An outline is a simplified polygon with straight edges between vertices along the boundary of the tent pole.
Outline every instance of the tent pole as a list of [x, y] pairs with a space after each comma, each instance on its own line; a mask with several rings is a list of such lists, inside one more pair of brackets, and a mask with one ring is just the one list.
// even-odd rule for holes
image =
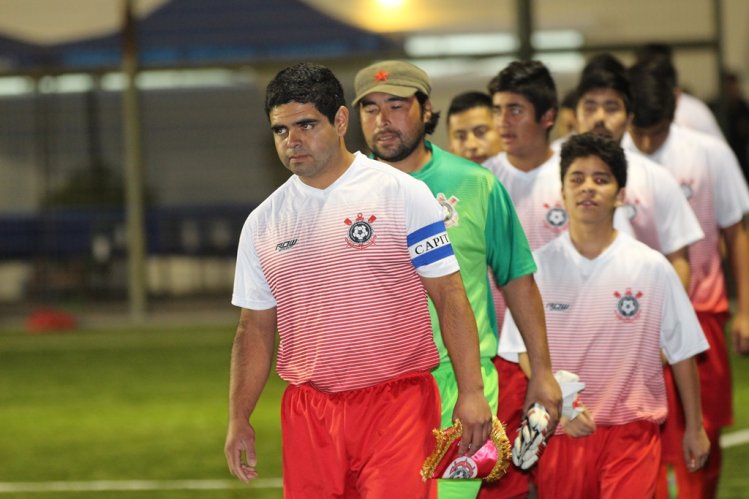
[[146, 259], [146, 244], [144, 214], [144, 188], [138, 91], [136, 85], [138, 65], [136, 28], [133, 11], [134, 0], [122, 0], [124, 14], [123, 25], [123, 54], [122, 69], [126, 83], [123, 95], [123, 122], [125, 154], [125, 183], [128, 277], [128, 294], [130, 318], [133, 323], [141, 323], [145, 321], [147, 304]]

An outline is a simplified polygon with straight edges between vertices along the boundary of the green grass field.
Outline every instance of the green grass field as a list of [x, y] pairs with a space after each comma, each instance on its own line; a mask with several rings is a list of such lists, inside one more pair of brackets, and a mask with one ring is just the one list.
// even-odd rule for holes
[[[169, 499], [279, 498], [283, 495], [276, 479], [281, 477], [279, 402], [283, 385], [274, 373], [253, 419], [258, 434], [259, 470], [264, 487], [246, 486], [231, 478], [225, 465], [223, 451], [227, 401], [229, 356], [234, 325], [222, 327], [89, 331], [33, 336], [20, 332], [0, 332], [0, 499], [40, 498]], [[86, 486], [103, 481], [150, 485], [200, 479], [199, 485], [221, 487], [215, 490], [88, 490], [36, 492], [28, 491], [9, 492], [3, 485], [44, 482], [81, 482]], [[749, 497], [749, 444], [726, 448], [720, 498]], [[734, 358], [736, 423], [729, 431], [749, 428], [749, 414], [742, 410], [749, 402], [749, 359]]]

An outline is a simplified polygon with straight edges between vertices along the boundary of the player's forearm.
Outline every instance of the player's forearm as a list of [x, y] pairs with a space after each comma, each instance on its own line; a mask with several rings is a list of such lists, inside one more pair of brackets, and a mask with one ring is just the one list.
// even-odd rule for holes
[[676, 251], [666, 255], [667, 258], [670, 262], [677, 274], [686, 291], [688, 290], [691, 277], [691, 267], [688, 258], [688, 247], [684, 247]]
[[275, 343], [275, 325], [270, 335], [268, 325], [258, 324], [243, 310], [234, 340], [231, 357], [230, 376], [229, 421], [235, 423], [246, 423], [252, 413], [266, 383], [269, 375]]
[[478, 333], [474, 315], [465, 293], [460, 274], [456, 273], [437, 279], [425, 279], [425, 284], [437, 311], [444, 343], [446, 347], [454, 369], [456, 381], [460, 392], [468, 393], [477, 391], [483, 393], [483, 380], [481, 375]]
[[691, 357], [670, 366], [673, 372], [674, 378], [679, 394], [685, 418], [686, 429], [692, 431], [699, 430], [703, 426], [700, 392], [699, 376], [694, 358]]
[[551, 365], [547, 339], [544, 310], [540, 293], [532, 275], [527, 275], [512, 280], [503, 287], [505, 300], [524, 341], [532, 373], [551, 372]]
[[749, 314], [749, 257], [749, 233], [745, 223], [741, 221], [723, 230], [723, 234], [736, 286], [737, 296], [737, 312], [745, 314]]

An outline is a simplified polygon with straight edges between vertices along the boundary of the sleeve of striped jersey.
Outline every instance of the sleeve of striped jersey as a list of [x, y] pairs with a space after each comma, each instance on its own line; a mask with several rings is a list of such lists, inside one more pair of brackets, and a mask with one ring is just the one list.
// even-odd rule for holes
[[406, 217], [407, 243], [411, 260], [419, 275], [428, 278], [439, 277], [453, 273], [459, 270], [459, 266], [448, 237], [442, 216], [442, 209], [424, 182], [413, 179], [413, 182], [408, 182], [405, 186], [406, 195], [405, 204], [407, 212]]
[[508, 361], [518, 363], [518, 354], [526, 352], [526, 348], [519, 330], [513, 318], [509, 308], [506, 312], [499, 339], [498, 355]]
[[656, 212], [658, 217], [657, 228], [660, 247], [664, 254], [669, 254], [704, 238], [704, 234], [693, 210], [674, 177], [664, 168], [659, 165], [654, 165], [652, 173], [654, 179]]
[[266, 310], [276, 306], [276, 301], [272, 294], [270, 287], [264, 275], [255, 248], [253, 234], [248, 221], [243, 228], [239, 240], [232, 298], [232, 304], [239, 307], [255, 310]]
[[536, 271], [536, 265], [527, 238], [517, 215], [513, 202], [502, 184], [494, 177], [494, 184], [489, 195], [485, 232], [488, 262], [497, 283], [501, 286], [506, 285], [509, 281], [525, 275], [532, 274]]
[[712, 148], [711, 152], [716, 166], [713, 170], [713, 193], [715, 204], [716, 219], [719, 227], [726, 228], [740, 221], [745, 214], [749, 213], [749, 191], [747, 184], [734, 153], [725, 143], [715, 140], [711, 144]]
[[661, 345], [670, 364], [674, 364], [707, 350], [709, 346], [692, 305], [677, 275], [671, 266], [664, 260], [662, 266], [663, 270], [664, 294], [662, 317], [660, 328]]

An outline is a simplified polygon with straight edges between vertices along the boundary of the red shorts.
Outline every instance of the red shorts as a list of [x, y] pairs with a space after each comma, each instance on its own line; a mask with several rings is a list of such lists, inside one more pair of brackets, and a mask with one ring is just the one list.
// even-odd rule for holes
[[[513, 444], [523, 417], [523, 406], [527, 390], [528, 380], [518, 364], [506, 360], [498, 356], [493, 359], [499, 378], [499, 388], [498, 419], [506, 425], [506, 432], [511, 444]], [[521, 470], [513, 465], [509, 465], [507, 474], [495, 483], [483, 483], [477, 499], [506, 499], [518, 497], [526, 497], [529, 491], [529, 472]]]
[[327, 498], [390, 497], [396, 490], [400, 497], [418, 498], [429, 497], [432, 484], [423, 482], [420, 476], [420, 468], [434, 446], [433, 429], [440, 426], [440, 402], [436, 384], [430, 373], [411, 373], [371, 387], [332, 394], [321, 392], [308, 385], [288, 386], [283, 396], [281, 407], [282, 423], [284, 496], [288, 498], [323, 497]]
[[700, 380], [700, 388], [703, 423], [711, 444], [710, 454], [704, 467], [696, 472], [688, 472], [683, 454], [683, 438], [685, 427], [685, 421], [677, 388], [670, 368], [663, 368], [668, 400], [668, 416], [661, 428], [663, 447], [663, 455], [657, 497], [668, 497], [667, 466], [673, 466], [679, 497], [690, 498], [710, 498], [716, 496], [722, 461], [722, 454], [719, 440], [721, 427], [733, 424], [731, 376], [727, 347], [725, 343], [725, 327], [729, 314], [698, 313], [698, 318], [710, 346], [709, 350], [698, 355], [696, 359]]
[[[700, 381], [701, 401], [704, 425], [708, 435], [718, 435], [720, 428], [733, 424], [731, 375], [725, 338], [725, 326], [728, 318], [727, 314], [717, 314], [697, 313], [699, 320], [710, 347], [706, 352], [699, 354], [696, 358]], [[662, 427], [663, 461], [672, 464], [684, 464], [682, 444], [685, 426], [685, 422], [678, 392], [671, 370], [667, 366], [664, 373], [668, 404], [668, 416]], [[717, 446], [717, 442], [710, 442]]]
[[538, 463], [536, 481], [539, 498], [571, 499], [616, 498], [639, 498], [652, 497], [655, 490], [661, 451], [659, 426], [655, 423], [644, 421], [638, 421], [622, 425], [599, 426], [590, 437], [574, 438], [564, 435], [556, 435], [551, 438]]

